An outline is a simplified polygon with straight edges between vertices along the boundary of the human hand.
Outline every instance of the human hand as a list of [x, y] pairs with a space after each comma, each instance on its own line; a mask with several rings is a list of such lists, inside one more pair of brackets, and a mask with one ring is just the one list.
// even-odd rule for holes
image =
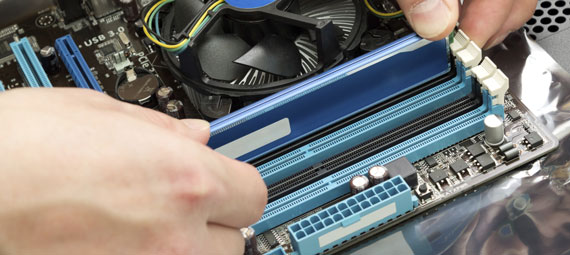
[[248, 226], [259, 219], [266, 204], [267, 196], [265, 185], [254, 167], [222, 156], [204, 145], [210, 136], [208, 122], [193, 120], [180, 121], [155, 111], [117, 101], [101, 93], [79, 89], [16, 89], [0, 94], [0, 159], [0, 254], [201, 254], [243, 254], [244, 244], [239, 228]]
[[537, 4], [537, 0], [464, 0], [463, 6], [460, 6], [459, 0], [397, 0], [407, 19], [418, 34], [426, 39], [435, 40], [442, 39], [449, 35], [459, 21], [460, 27], [476, 44], [485, 49], [492, 47], [500, 43], [512, 32], [524, 25], [524, 23], [532, 17]]

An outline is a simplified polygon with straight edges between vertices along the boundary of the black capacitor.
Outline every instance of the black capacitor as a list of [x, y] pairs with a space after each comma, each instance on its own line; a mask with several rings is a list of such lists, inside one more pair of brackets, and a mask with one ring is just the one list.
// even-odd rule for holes
[[351, 192], [353, 195], [363, 191], [369, 187], [370, 183], [369, 179], [365, 176], [361, 175], [355, 175], [350, 181], [350, 186]]
[[166, 111], [167, 105], [171, 98], [174, 92], [173, 88], [169, 87], [160, 87], [156, 93], [156, 97], [158, 102], [159, 109], [162, 111]]
[[57, 53], [54, 47], [50, 46], [46, 46], [40, 50], [40, 62], [45, 71], [50, 75], [54, 75], [58, 73], [60, 70], [61, 65], [60, 65]]
[[384, 166], [374, 166], [369, 169], [368, 173], [371, 184], [372, 185], [376, 185], [388, 179], [389, 177], [388, 169]]
[[183, 119], [185, 116], [184, 111], [184, 107], [183, 103], [179, 100], [170, 100], [167, 104], [165, 113], [177, 119]]
[[253, 228], [249, 227], [247, 228], [243, 228], [240, 230], [245, 241], [245, 246], [244, 255], [259, 255], [261, 254], [258, 249], [257, 244], [256, 238], [255, 231]]
[[125, 19], [129, 22], [134, 22], [138, 20], [139, 18], [139, 8], [136, 0], [119, 0], [119, 4], [122, 8]]
[[506, 162], [517, 158], [520, 156], [520, 151], [518, 149], [514, 148], [504, 152]]

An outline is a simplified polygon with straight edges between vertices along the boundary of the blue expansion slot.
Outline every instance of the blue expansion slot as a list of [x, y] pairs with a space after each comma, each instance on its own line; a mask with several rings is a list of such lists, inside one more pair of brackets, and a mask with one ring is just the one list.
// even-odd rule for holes
[[[465, 138], [482, 132], [484, 128], [483, 119], [490, 114], [504, 115], [504, 109], [502, 105], [492, 105], [492, 98], [487, 91], [482, 90], [482, 105], [478, 108], [421, 134], [364, 160], [275, 201], [267, 205], [262, 219], [252, 226], [257, 233], [262, 233], [339, 197], [350, 192], [348, 181], [354, 175], [365, 175], [369, 167], [375, 165], [383, 165], [396, 159], [405, 156], [412, 162], [431, 155], [434, 151], [438, 151], [461, 141]], [[451, 101], [459, 99], [470, 93], [473, 86], [473, 77], [465, 75], [465, 68], [457, 61], [458, 72], [456, 77], [450, 81], [419, 94], [390, 108], [388, 112], [382, 111], [374, 115], [359, 121], [332, 134], [324, 137], [308, 145], [258, 167], [264, 170], [261, 175], [270, 176], [287, 176], [293, 173], [289, 171], [300, 171], [287, 167], [297, 162], [302, 161], [314, 154], [312, 150], [314, 145], [323, 145], [317, 148], [332, 148], [336, 146], [344, 146], [339, 141], [347, 141], [347, 139], [358, 139], [350, 142], [354, 144], [360, 144], [370, 138], [373, 133], [380, 134], [369, 130], [377, 130], [380, 125], [387, 129], [391, 118], [401, 118], [407, 114], [408, 118], [397, 121], [391, 125], [404, 123], [412, 119], [416, 115], [406, 112], [411, 106], [421, 112], [423, 107], [433, 110], [441, 107], [442, 98], [449, 97]], [[394, 115], [386, 113], [398, 111], [398, 109], [405, 110]], [[264, 167], [269, 164], [274, 167]], [[361, 138], [353, 138], [354, 135]], [[325, 157], [324, 153], [320, 158]]]
[[1, 80], [0, 83], [0, 92], [6, 91], [5, 90], [4, 86]]
[[343, 201], [337, 203], [294, 224], [288, 226], [291, 242], [296, 252], [300, 254], [316, 254], [332, 248], [337, 245], [383, 224], [390, 220], [409, 212], [418, 205], [418, 201], [416, 197], [412, 195], [410, 187], [406, 183], [401, 176], [396, 176], [369, 189]]
[[424, 40], [415, 35], [410, 35], [386, 46], [366, 54], [319, 75], [315, 76], [259, 101], [211, 123], [211, 138], [208, 145], [222, 154], [244, 161], [250, 161], [276, 150], [316, 132], [362, 110], [390, 99], [424, 84], [429, 81], [448, 73], [451, 69], [447, 44], [445, 40], [433, 42]]
[[19, 41], [10, 43], [10, 46], [14, 55], [15, 56], [21, 71], [27, 84], [31, 87], [37, 88], [42, 87], [53, 87], [47, 75], [35, 53], [28, 39], [29, 38], [23, 38]]
[[77, 87], [91, 89], [101, 92], [103, 91], [100, 86], [85, 60], [78, 48], [71, 35], [67, 35], [56, 39], [55, 46], [68, 71], [71, 75]]

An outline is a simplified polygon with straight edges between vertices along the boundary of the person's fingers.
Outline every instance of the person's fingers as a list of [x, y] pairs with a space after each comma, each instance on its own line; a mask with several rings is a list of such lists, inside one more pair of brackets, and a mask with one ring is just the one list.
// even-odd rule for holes
[[244, 255], [245, 242], [240, 230], [233, 228], [229, 228], [215, 224], [208, 224], [207, 229], [207, 238], [208, 242], [202, 245], [206, 247], [202, 254], [225, 254], [232, 255], [230, 254], [240, 255]]
[[504, 23], [511, 14], [511, 11], [514, 5], [513, 0], [465, 0], [462, 9], [462, 14], [459, 23], [460, 23], [460, 27], [477, 45], [481, 47], [485, 46], [490, 39], [502, 28]]
[[444, 38], [449, 35], [456, 25], [458, 20], [459, 12], [459, 0], [398, 0], [398, 3], [403, 11], [407, 19], [416, 33], [424, 38], [431, 40], [439, 40]]
[[267, 188], [256, 168], [250, 165], [221, 155], [216, 155], [221, 159], [216, 169], [211, 171], [216, 175], [221, 190], [217, 198], [210, 200], [208, 222], [216, 223], [222, 225], [238, 228], [248, 226], [258, 221], [262, 215], [267, 202]]
[[503, 41], [510, 33], [518, 29], [524, 25], [532, 16], [537, 5], [537, 0], [518, 0], [516, 4], [514, 4], [510, 14], [500, 30], [488, 40], [484, 47], [486, 49], [490, 48], [497, 45]]

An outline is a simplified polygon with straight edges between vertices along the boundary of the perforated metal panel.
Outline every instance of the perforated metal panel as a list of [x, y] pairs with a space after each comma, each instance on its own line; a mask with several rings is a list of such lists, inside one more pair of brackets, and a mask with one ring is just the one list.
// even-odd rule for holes
[[525, 26], [525, 28], [531, 38], [535, 40], [540, 40], [564, 30], [570, 28], [570, 0], [539, 0], [534, 16], [529, 20]]

